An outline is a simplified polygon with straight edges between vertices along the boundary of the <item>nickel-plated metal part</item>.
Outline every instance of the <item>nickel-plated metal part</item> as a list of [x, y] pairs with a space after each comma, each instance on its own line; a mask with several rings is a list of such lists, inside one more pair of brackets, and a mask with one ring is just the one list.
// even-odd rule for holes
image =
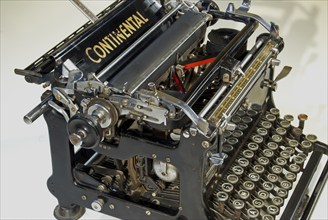
[[176, 167], [173, 165], [169, 163], [160, 161], [160, 160], [155, 159], [154, 161], [153, 159], [153, 166], [155, 174], [162, 180], [166, 182], [173, 182], [178, 179], [179, 173]]
[[27, 114], [25, 115], [23, 119], [26, 124], [31, 124], [42, 115], [47, 111], [51, 108], [50, 107], [48, 103], [49, 101], [53, 100], [53, 98], [52, 94], [49, 94], [44, 100], [43, 99], [39, 105], [38, 105]]

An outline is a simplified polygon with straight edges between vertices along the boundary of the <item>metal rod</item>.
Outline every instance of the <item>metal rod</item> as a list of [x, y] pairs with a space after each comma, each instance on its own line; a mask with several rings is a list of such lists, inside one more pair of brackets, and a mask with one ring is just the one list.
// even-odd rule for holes
[[50, 105], [49, 107], [48, 102], [49, 101], [53, 99], [52, 93], [51, 95], [47, 96], [44, 100], [27, 114], [25, 115], [23, 119], [26, 124], [31, 124], [37, 119], [44, 113], [50, 109]]
[[81, 2], [79, 1], [81, 0], [70, 0], [70, 2], [84, 14], [92, 23], [95, 23], [98, 19], [98, 17], [91, 11]]
[[212, 107], [218, 100], [226, 90], [228, 87], [228, 85], [224, 84], [226, 85], [222, 85], [218, 90], [213, 97], [206, 105], [199, 114], [200, 117], [204, 117]]

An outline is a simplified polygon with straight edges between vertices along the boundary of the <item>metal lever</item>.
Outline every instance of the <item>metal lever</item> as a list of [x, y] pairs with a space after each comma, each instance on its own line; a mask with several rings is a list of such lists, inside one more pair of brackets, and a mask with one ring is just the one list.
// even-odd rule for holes
[[98, 17], [91, 11], [81, 2], [79, 1], [81, 0], [70, 0], [70, 2], [84, 14], [92, 23], [95, 23], [98, 19]]

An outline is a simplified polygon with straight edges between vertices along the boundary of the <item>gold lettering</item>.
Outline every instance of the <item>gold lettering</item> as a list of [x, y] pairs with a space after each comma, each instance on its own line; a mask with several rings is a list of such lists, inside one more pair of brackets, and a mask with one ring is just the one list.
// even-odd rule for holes
[[126, 40], [126, 38], [117, 28], [116, 31], [111, 32], [115, 35], [116, 39], [120, 41], [120, 43], [121, 43], [125, 42], [122, 40]]
[[[106, 57], [106, 53], [102, 47], [98, 45], [96, 45], [93, 47], [93, 51], [101, 58], [105, 58]], [[99, 53], [100, 52], [102, 53]]]
[[93, 48], [90, 47], [86, 48], [85, 52], [89, 59], [95, 63], [100, 63], [102, 59], [100, 59], [100, 58], [96, 60], [91, 57], [89, 53], [90, 49], [91, 51], [92, 49]]
[[144, 17], [144, 16], [137, 11], [137, 13], [142, 20], [146, 23], [150, 20], [149, 19]]
[[128, 31], [123, 27], [122, 23], [119, 27], [120, 31], [124, 34], [126, 38], [128, 38], [132, 35], [126, 32]]
[[136, 24], [133, 18], [134, 17], [129, 17], [127, 20], [131, 22], [132, 22], [132, 24], [138, 29], [141, 27], [137, 25], [139, 24]]
[[145, 24], [145, 22], [137, 16], [136, 15], [132, 15], [133, 18], [137, 24], [138, 24], [139, 28], [144, 24]]
[[136, 30], [136, 28], [131, 25], [127, 19], [126, 21], [122, 23], [126, 30], [129, 31], [130, 34], [133, 34]]
[[101, 42], [99, 42], [99, 45], [108, 53], [106, 54], [110, 54], [110, 50], [111, 51], [115, 50], [109, 45], [109, 42], [105, 41], [109, 38], [108, 37], [104, 37], [106, 38], [103, 38]]
[[[116, 37], [111, 34], [108, 35], [115, 41], [118, 46], [120, 45], [120, 42], [115, 38]], [[113, 31], [113, 33], [114, 33], [114, 32]]]

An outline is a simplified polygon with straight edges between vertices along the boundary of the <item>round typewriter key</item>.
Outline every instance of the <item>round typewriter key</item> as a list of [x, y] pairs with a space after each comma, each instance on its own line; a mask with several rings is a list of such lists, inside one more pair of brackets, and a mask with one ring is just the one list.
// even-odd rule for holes
[[283, 120], [280, 122], [280, 125], [282, 128], [289, 129], [291, 125], [291, 123], [289, 121]]
[[285, 136], [287, 132], [285, 128], [279, 127], [275, 129], [276, 134], [280, 135], [281, 136]]
[[250, 159], [252, 159], [254, 156], [254, 152], [250, 150], [247, 150], [247, 149], [243, 151], [242, 154], [245, 158]]
[[277, 119], [275, 115], [271, 114], [266, 114], [265, 119], [270, 122], [271, 122], [271, 123], [276, 121], [276, 119]]
[[242, 131], [245, 131], [248, 127], [248, 125], [244, 123], [239, 123], [237, 126], [238, 129]]
[[240, 210], [244, 208], [245, 204], [242, 200], [238, 199], [235, 199], [233, 202], [233, 207], [238, 210]]
[[267, 136], [268, 134], [268, 133], [267, 129], [263, 128], [258, 128], [256, 131], [257, 134], [263, 137]]
[[239, 166], [240, 166], [244, 168], [248, 167], [249, 163], [249, 161], [247, 159], [243, 158], [239, 158], [237, 162]]
[[273, 151], [277, 150], [279, 146], [277, 143], [273, 142], [268, 142], [267, 144], [267, 148]]
[[263, 141], [263, 137], [257, 134], [255, 136], [254, 134], [251, 138], [252, 141], [258, 144], [261, 144]]
[[283, 168], [281, 166], [277, 165], [273, 165], [271, 168], [271, 172], [277, 175], [281, 174], [283, 172]]
[[286, 199], [288, 196], [288, 191], [287, 190], [282, 188], [278, 188], [275, 194], [280, 197]]
[[224, 144], [222, 147], [222, 151], [227, 154], [231, 153], [233, 150], [234, 149], [232, 145], [228, 144]]
[[233, 189], [233, 185], [230, 183], [223, 183], [221, 187], [223, 189], [221, 190], [227, 193], [231, 193]]
[[305, 161], [307, 159], [307, 155], [303, 153], [298, 153], [297, 156], [302, 157]]
[[268, 130], [272, 127], [272, 123], [268, 121], [262, 121], [261, 123], [260, 121], [260, 126], [265, 129]]
[[288, 170], [291, 172], [296, 173], [300, 172], [301, 169], [299, 165], [295, 164], [291, 164], [288, 166]]
[[266, 176], [268, 181], [272, 183], [276, 183], [279, 179], [278, 175], [274, 174], [270, 174], [272, 173], [269, 174]]
[[239, 199], [245, 200], [249, 198], [250, 194], [247, 190], [244, 190], [242, 189], [238, 191], [238, 196], [241, 198]]
[[285, 151], [288, 151], [290, 155], [296, 154], [295, 153], [295, 148], [289, 147], [285, 147]]
[[311, 142], [311, 143], [315, 143], [317, 140], [317, 136], [313, 134], [309, 134], [305, 136], [305, 139]]
[[287, 160], [285, 158], [281, 157], [277, 157], [275, 161], [276, 165], [282, 166], [282, 167], [286, 165], [287, 164]]
[[216, 196], [217, 200], [221, 202], [224, 202], [228, 200], [228, 194], [226, 192], [220, 191], [216, 194]]
[[275, 134], [276, 135], [272, 135], [272, 138], [273, 142], [279, 143], [282, 142], [283, 139], [282, 136]]
[[229, 174], [227, 177], [227, 181], [232, 184], [235, 185], [237, 182], [238, 184], [239, 179], [237, 175], [233, 174]]
[[223, 137], [226, 138], [230, 137], [232, 135], [232, 131], [226, 130], [223, 132]]
[[261, 165], [256, 164], [256, 165], [253, 166], [253, 170], [255, 173], [262, 174], [264, 171], [264, 167]]
[[294, 116], [289, 114], [288, 114], [284, 116], [284, 120], [290, 122], [292, 122], [294, 120]]
[[262, 106], [258, 104], [252, 104], [250, 108], [251, 109], [258, 112], [262, 111]]
[[236, 115], [234, 116], [232, 116], [231, 121], [232, 122], [236, 124], [240, 123], [242, 119], [240, 119], [242, 118]]
[[251, 117], [247, 116], [243, 116], [242, 118], [242, 122], [248, 124], [252, 122], [253, 120]]
[[249, 208], [247, 211], [247, 215], [248, 219], [255, 219], [259, 217], [260, 213], [257, 209], [253, 208]]
[[274, 156], [274, 152], [270, 149], [265, 149], [261, 152], [263, 152], [263, 156], [268, 157], [266, 158], [270, 158]]
[[264, 181], [262, 185], [262, 186], [264, 190], [269, 192], [273, 190], [274, 186], [271, 182], [265, 181]]
[[236, 130], [232, 132], [232, 136], [236, 138], [239, 138], [243, 136], [243, 132], [239, 130]]
[[259, 198], [259, 199], [264, 200], [268, 199], [270, 195], [270, 193], [264, 190], [259, 190], [257, 194]]
[[257, 160], [257, 161], [260, 165], [265, 166], [269, 164], [269, 159], [265, 157], [259, 157]]
[[280, 152], [280, 157], [281, 157], [287, 160], [291, 157], [291, 155], [289, 151], [284, 150]]
[[289, 190], [292, 188], [292, 184], [288, 181], [286, 180], [284, 180], [280, 182], [280, 186], [284, 189]]
[[252, 151], [257, 151], [259, 149], [259, 145], [257, 143], [251, 142], [247, 144], [247, 148]]
[[256, 198], [252, 201], [252, 204], [255, 208], [260, 209], [264, 207], [264, 203], [263, 200]]
[[262, 216], [262, 220], [275, 220], [275, 219], [272, 215], [266, 214]]
[[274, 216], [279, 214], [280, 209], [278, 209], [280, 208], [274, 205], [270, 205], [267, 207], [267, 211], [270, 215], [274, 215]]
[[301, 167], [303, 167], [304, 161], [305, 161], [303, 157], [296, 155], [298, 156], [293, 157], [293, 162]]
[[280, 113], [280, 110], [276, 108], [272, 108], [269, 110], [271, 114], [276, 115], [274, 116], [279, 117]]
[[286, 180], [293, 182], [295, 181], [297, 176], [293, 173], [291, 172], [287, 172], [285, 175]]
[[298, 141], [294, 140], [289, 140], [288, 142], [288, 146], [294, 148], [295, 148], [299, 145]]
[[237, 166], [232, 167], [232, 171], [235, 175], [239, 176], [243, 174], [244, 173], [244, 169], [240, 166], [237, 165]]
[[259, 113], [257, 111], [250, 109], [246, 111], [246, 114], [251, 117], [253, 117], [257, 115]]
[[249, 181], [245, 181], [243, 184], [243, 186], [246, 190], [251, 191], [255, 188], [255, 184], [253, 182]]
[[280, 207], [284, 205], [284, 200], [281, 198], [277, 196], [274, 196], [272, 199], [272, 204], [278, 207]]
[[249, 179], [253, 182], [258, 182], [260, 179], [260, 175], [256, 173], [249, 173], [248, 175]]
[[313, 150], [312, 144], [313, 143], [307, 140], [303, 140], [301, 143], [301, 149], [304, 153], [308, 153]]
[[234, 145], [238, 143], [239, 142], [237, 138], [233, 137], [229, 137], [227, 140], [227, 143], [231, 145]]
[[239, 109], [236, 113], [237, 116], [241, 117], [245, 115], [247, 113], [243, 110]]

